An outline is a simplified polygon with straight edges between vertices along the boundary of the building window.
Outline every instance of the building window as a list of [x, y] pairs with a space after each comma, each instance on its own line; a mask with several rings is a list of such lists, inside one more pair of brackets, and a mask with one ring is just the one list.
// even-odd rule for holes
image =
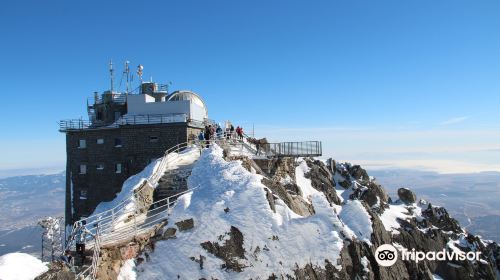
[[99, 144], [104, 144], [104, 139], [100, 138], [98, 139], [97, 139], [96, 143]]
[[122, 165], [121, 163], [117, 163], [115, 166], [115, 173], [122, 173]]
[[122, 147], [122, 140], [119, 138], [115, 138], [115, 147]]
[[85, 164], [81, 164], [79, 170], [80, 172], [78, 173], [82, 174], [86, 174], [87, 170], [87, 166]]
[[97, 170], [103, 170], [104, 168], [104, 164], [97, 164], [96, 167]]
[[150, 142], [158, 142], [159, 141], [159, 137], [157, 136], [150, 136]]
[[78, 145], [79, 143], [78, 148], [83, 149], [87, 148], [86, 147], [86, 140], [84, 139], [80, 139]]
[[80, 200], [85, 200], [87, 199], [88, 191], [86, 190], [80, 190]]
[[121, 115], [121, 112], [114, 112], [115, 121], [119, 119], [120, 119]]

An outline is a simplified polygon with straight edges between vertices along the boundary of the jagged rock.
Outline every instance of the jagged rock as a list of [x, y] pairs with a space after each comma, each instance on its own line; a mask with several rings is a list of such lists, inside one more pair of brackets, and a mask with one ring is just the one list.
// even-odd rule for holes
[[166, 240], [168, 239], [175, 238], [175, 235], [177, 230], [174, 228], [167, 228], [163, 234], [162, 237], [162, 239]]
[[426, 210], [422, 211], [422, 215], [433, 225], [445, 231], [451, 231], [455, 233], [460, 233], [463, 231], [459, 225], [458, 221], [450, 217], [447, 211], [444, 207], [433, 207], [432, 204], [428, 204], [428, 208]]
[[355, 180], [362, 181], [369, 181], [370, 179], [370, 178], [366, 171], [359, 165], [354, 165], [349, 169], [349, 173]]
[[305, 175], [305, 177], [311, 180], [311, 186], [317, 190], [323, 192], [329, 202], [339, 205], [342, 203], [335, 190], [332, 178], [333, 176], [329, 170], [326, 166], [322, 161], [316, 160], [306, 159], [306, 163], [310, 169]]
[[219, 258], [225, 262], [221, 268], [228, 270], [232, 270], [240, 273], [245, 266], [238, 261], [241, 259], [245, 259], [245, 250], [243, 246], [244, 235], [235, 227], [231, 226], [229, 233], [225, 233], [230, 237], [225, 240], [223, 246], [216, 242], [212, 242], [208, 241], [200, 244], [203, 249]]
[[264, 177], [261, 182], [271, 191], [267, 196], [271, 209], [275, 212], [274, 205], [274, 198], [271, 196], [275, 195], [281, 199], [291, 210], [298, 214], [302, 216], [309, 216], [314, 214], [314, 209], [311, 204], [307, 202], [299, 195], [294, 195], [290, 194], [286, 188], [278, 181], [274, 180], [270, 180]]
[[121, 258], [122, 260], [126, 260], [134, 258], [137, 256], [140, 249], [139, 245], [131, 243], [127, 246], [121, 247], [120, 250]]
[[48, 271], [36, 277], [35, 280], [74, 280], [76, 276], [74, 272], [71, 271], [69, 267], [65, 264], [61, 262], [55, 262], [51, 263]]
[[400, 200], [403, 202], [407, 204], [410, 204], [415, 203], [417, 198], [414, 192], [407, 188], [399, 188], [397, 192]]
[[183, 231], [188, 230], [194, 227], [194, 220], [192, 218], [177, 222], [174, 224], [178, 227], [179, 231]]
[[366, 182], [366, 186], [357, 187], [351, 195], [350, 194], [350, 199], [358, 199], [363, 201], [371, 208], [375, 209], [378, 213], [382, 213], [384, 209], [386, 209], [389, 202], [389, 198], [384, 189], [378, 184], [374, 182], [370, 181]]
[[141, 186], [135, 190], [134, 191], [134, 196], [137, 206], [139, 212], [142, 213], [146, 212], [149, 208], [153, 202], [153, 197], [154, 191], [155, 189], [151, 186], [147, 180], [144, 180]]
[[266, 188], [265, 190], [266, 194], [266, 197], [269, 203], [270, 207], [273, 212], [276, 212], [275, 204], [275, 200], [273, 195], [271, 191], [270, 190]]

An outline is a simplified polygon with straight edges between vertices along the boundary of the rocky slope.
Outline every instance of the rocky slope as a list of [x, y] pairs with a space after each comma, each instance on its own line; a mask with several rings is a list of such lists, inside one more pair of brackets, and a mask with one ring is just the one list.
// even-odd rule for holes
[[[233, 155], [215, 146], [204, 151], [188, 179], [188, 186], [195, 191], [181, 197], [172, 212], [166, 225], [147, 238], [104, 250], [99, 273], [100, 279], [364, 279], [432, 279], [439, 277], [446, 279], [496, 279], [500, 265], [499, 248], [497, 244], [466, 233], [444, 208], [422, 201], [408, 188], [399, 189], [397, 198], [390, 198], [382, 187], [359, 166], [346, 163], [332, 163], [329, 167], [321, 161], [310, 159], [253, 160], [243, 156]], [[480, 252], [479, 260], [420, 260], [403, 260], [400, 255], [392, 266], [380, 266], [377, 261], [377, 248], [384, 244], [390, 244], [399, 250], [462, 252]]]

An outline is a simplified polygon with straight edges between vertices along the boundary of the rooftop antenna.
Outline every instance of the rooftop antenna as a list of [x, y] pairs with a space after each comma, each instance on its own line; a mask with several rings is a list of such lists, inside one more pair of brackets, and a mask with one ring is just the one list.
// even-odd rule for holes
[[140, 79], [140, 84], [142, 84], [143, 80], [142, 81], [143, 70], [144, 68], [140, 63], [137, 67], [137, 73]]
[[129, 91], [129, 85], [130, 79], [129, 81], [130, 74], [129, 63], [131, 62], [127, 61], [126, 60], [125, 65], [124, 75], [126, 75], [126, 93], [130, 92]]
[[110, 76], [111, 88], [111, 93], [113, 93], [114, 89], [114, 73], [112, 60], [110, 60], [109, 65]]

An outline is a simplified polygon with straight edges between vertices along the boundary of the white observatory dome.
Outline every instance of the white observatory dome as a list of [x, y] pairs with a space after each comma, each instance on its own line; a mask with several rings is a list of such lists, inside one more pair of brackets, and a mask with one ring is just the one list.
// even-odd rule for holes
[[168, 96], [167, 97], [167, 101], [179, 101], [188, 100], [197, 105], [203, 110], [204, 110], [204, 114], [205, 118], [208, 118], [208, 111], [204, 101], [203, 100], [199, 95], [191, 91], [185, 90], [180, 90], [174, 92]]

